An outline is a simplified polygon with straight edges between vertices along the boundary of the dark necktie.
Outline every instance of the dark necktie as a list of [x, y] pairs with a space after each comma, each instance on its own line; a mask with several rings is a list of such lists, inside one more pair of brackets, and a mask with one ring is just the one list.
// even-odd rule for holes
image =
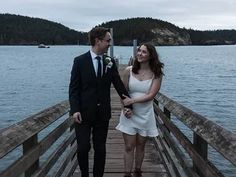
[[97, 74], [97, 78], [99, 78], [100, 80], [101, 76], [101, 58], [102, 57], [96, 56], [97, 62], [98, 60]]

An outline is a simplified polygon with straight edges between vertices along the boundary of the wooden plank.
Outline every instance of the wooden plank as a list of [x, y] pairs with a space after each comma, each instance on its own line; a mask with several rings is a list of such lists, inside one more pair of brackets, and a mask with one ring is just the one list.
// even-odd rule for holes
[[[75, 140], [75, 133], [73, 130], [73, 132], [69, 134], [67, 138], [59, 145], [58, 146], [54, 152], [48, 157], [47, 161], [46, 161], [42, 164], [40, 168], [33, 176], [34, 177], [43, 177], [47, 175], [47, 174], [53, 166], [61, 156], [68, 147], [73, 140], [74, 138]], [[57, 171], [60, 171], [60, 167], [59, 170]]]
[[12, 177], [19, 176], [35, 162], [42, 154], [48, 150], [48, 149], [66, 130], [67, 129], [71, 126], [72, 122], [72, 118], [68, 118], [70, 119], [67, 119], [55, 129], [33, 148], [29, 151], [23, 156], [17, 160], [9, 167], [3, 171], [0, 175], [2, 177]]
[[[108, 134], [106, 148], [107, 148], [106, 161], [105, 172], [104, 177], [119, 177], [123, 176], [124, 168], [123, 151], [124, 153], [124, 141], [121, 132], [115, 129], [115, 128], [119, 121], [119, 117], [121, 112], [121, 106], [119, 98], [117, 94], [114, 90], [110, 89], [112, 90], [112, 117], [110, 121]], [[145, 157], [143, 163], [142, 169], [144, 177], [168, 177], [168, 173], [163, 162], [152, 141], [148, 141], [146, 145], [145, 153]], [[92, 147], [91, 150], [89, 154], [89, 162], [90, 176], [92, 177], [93, 159], [93, 157], [94, 153]], [[73, 176], [80, 176], [80, 172], [78, 167], [75, 171]], [[115, 110], [114, 108], [115, 105]]]
[[[28, 152], [34, 147], [38, 144], [38, 134], [36, 134], [30, 138], [23, 143], [23, 154], [26, 155], [27, 153]], [[39, 157], [25, 172], [25, 177], [29, 177], [33, 175], [32, 174], [39, 168]]]
[[7, 154], [20, 145], [25, 141], [42, 130], [62, 116], [68, 112], [69, 106], [68, 101], [61, 101], [63, 102], [57, 104], [42, 111], [25, 119], [22, 121], [0, 131], [0, 140], [1, 144], [0, 149], [0, 158], [4, 157]]
[[[160, 137], [157, 142], [157, 140], [154, 141], [158, 144], [161, 144], [157, 147], [160, 148], [161, 148], [161, 150], [165, 152], [166, 156], [168, 156], [168, 161], [165, 161], [168, 167], [167, 168], [171, 170], [175, 168], [173, 167], [169, 167], [169, 165], [168, 164], [172, 162], [176, 167], [176, 168], [182, 176], [186, 175], [181, 172], [182, 169], [183, 168], [188, 177], [195, 177], [197, 176], [195, 172], [193, 171], [192, 164], [190, 164], [189, 160], [187, 160], [186, 154], [183, 153], [176, 142], [171, 135], [170, 132], [160, 119], [159, 117], [156, 117], [157, 123], [158, 121], [158, 126], [160, 130]], [[172, 173], [174, 172], [169, 172]], [[173, 176], [175, 175], [170, 175]]]
[[[143, 176], [148, 177], [169, 177], [168, 174], [159, 172], [160, 173], [155, 173], [145, 172], [144, 171]], [[111, 172], [107, 173], [109, 172], [106, 173], [105, 172], [103, 177], [123, 177], [123, 172], [113, 172], [115, 173]], [[80, 177], [80, 171], [79, 173], [78, 169], [76, 169], [72, 177]], [[90, 173], [89, 177], [93, 177], [93, 175], [94, 174]]]
[[76, 158], [75, 158], [70, 162], [72, 163], [69, 163], [65, 171], [65, 175], [62, 175], [66, 177], [71, 177], [76, 169], [77, 165], [78, 167], [78, 162]]
[[164, 123], [165, 125], [176, 138], [182, 146], [188, 153], [195, 163], [197, 167], [201, 170], [202, 174], [206, 174], [207, 176], [208, 177], [215, 177], [222, 176], [216, 169], [212, 167], [210, 163], [201, 157], [194, 148], [193, 144], [190, 141], [180, 130], [177, 126], [172, 123], [161, 110], [159, 107], [155, 106], [154, 105], [154, 109], [158, 114], [161, 119]]
[[[58, 177], [63, 176], [61, 175], [65, 172], [63, 171], [68, 171], [64, 173], [66, 173], [69, 171], [64, 169], [70, 168], [73, 168], [70, 166], [71, 167], [67, 167], [69, 163], [70, 164], [72, 160], [73, 162], [76, 161], [75, 163], [77, 163], [76, 167], [78, 165], [77, 158], [78, 157], [74, 156], [76, 154], [77, 149], [77, 145], [78, 144], [74, 143], [71, 148], [70, 152], [69, 152], [68, 156], [65, 157], [61, 163], [59, 167], [57, 172], [54, 173], [53, 177]], [[72, 169], [68, 170], [70, 171]], [[73, 166], [74, 169], [74, 164]], [[73, 158], [74, 157], [74, 160]]]
[[212, 121], [207, 119], [204, 117], [198, 114], [178, 103], [172, 100], [164, 95], [160, 93], [158, 93], [156, 97], [155, 97], [158, 102], [167, 109], [181, 121], [193, 131], [200, 136], [209, 144], [214, 148], [233, 164], [236, 165], [236, 134], [218, 125]]

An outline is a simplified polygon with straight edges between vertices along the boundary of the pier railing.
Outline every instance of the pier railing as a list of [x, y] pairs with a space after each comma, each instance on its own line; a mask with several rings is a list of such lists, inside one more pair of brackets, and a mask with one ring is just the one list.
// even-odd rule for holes
[[[12, 151], [17, 148], [21, 156], [15, 159], [14, 158], [14, 163], [10, 164], [7, 168], [3, 170], [0, 174], [1, 177], [11, 177], [22, 176], [24, 173], [26, 177], [31, 176], [37, 177], [42, 176], [40, 177], [46, 176], [51, 169], [58, 161], [56, 171], [51, 172], [51, 176], [59, 177], [65, 174], [64, 176], [71, 176], [77, 166], [77, 161], [74, 157], [76, 152], [77, 147], [75, 141], [75, 134], [71, 127], [73, 123], [72, 119], [68, 117], [68, 113], [69, 107], [68, 101], [64, 101], [56, 105], [48, 108], [34, 115], [27, 118], [20, 122], [2, 130], [0, 130], [0, 160], [6, 156]], [[47, 130], [47, 134], [39, 140], [40, 134], [43, 130]], [[51, 153], [42, 159], [44, 160], [40, 160], [48, 151]], [[60, 122], [59, 125], [54, 126], [53, 123], [56, 122]], [[65, 117], [63, 120], [63, 115]], [[52, 127], [49, 125], [53, 125]], [[16, 152], [13, 154], [17, 154]]]
[[[160, 151], [164, 152], [165, 156], [163, 158], [167, 163], [165, 164], [170, 164], [167, 168], [172, 171], [179, 176], [184, 176], [184, 172], [190, 177], [194, 176], [209, 177], [219, 177], [224, 175], [213, 165], [208, 158], [208, 145], [215, 149], [219, 153], [226, 159], [236, 167], [236, 135], [213, 122], [174, 101], [159, 92], [155, 98], [155, 103], [154, 107], [157, 118], [156, 116], [157, 123], [161, 131], [161, 135], [159, 138], [155, 138], [155, 142]], [[192, 140], [189, 139], [185, 131], [185, 135], [181, 130], [172, 119], [171, 116], [175, 116], [176, 119], [181, 122], [191, 130], [186, 132], [192, 132]]]
[[[13, 151], [18, 151], [18, 157], [9, 157], [15, 160], [5, 168], [0, 174], [1, 177], [16, 177], [24, 175], [27, 177], [31, 176], [36, 177], [50, 176], [54, 177], [65, 176], [71, 177], [77, 166], [75, 133], [73, 127], [73, 120], [68, 116], [69, 106], [68, 101], [63, 101], [36, 114], [27, 118], [22, 121], [0, 131], [0, 162], [3, 163], [5, 158], [12, 154]], [[160, 136], [154, 138], [154, 142], [164, 162], [166, 168], [173, 177], [199, 177], [219, 177], [224, 175], [211, 162], [208, 157], [208, 150], [210, 145], [213, 148], [232, 164], [236, 166], [236, 135], [189, 109], [174, 101], [159, 92], [155, 98], [154, 107], [158, 126], [160, 130]], [[186, 131], [181, 129], [173, 118], [174, 117], [187, 126], [190, 130]], [[192, 141], [188, 136], [192, 132]]]

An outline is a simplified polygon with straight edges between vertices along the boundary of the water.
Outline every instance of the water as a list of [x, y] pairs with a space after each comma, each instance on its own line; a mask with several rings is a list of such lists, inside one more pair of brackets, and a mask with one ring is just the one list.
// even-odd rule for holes
[[[165, 64], [164, 75], [161, 92], [171, 98], [187, 107], [235, 133], [236, 133], [236, 121], [235, 117], [236, 113], [236, 45], [230, 46], [191, 46], [159, 47], [157, 48], [162, 62]], [[59, 102], [68, 99], [68, 88], [71, 69], [74, 57], [88, 50], [89, 46], [52, 46], [48, 49], [40, 49], [35, 46], [0, 46], [0, 129], [13, 124], [27, 117]], [[114, 49], [115, 56], [120, 57], [120, 64], [126, 64], [131, 56], [133, 51], [132, 47], [119, 47], [115, 46]], [[235, 168], [232, 174], [233, 167], [222, 160], [215, 161], [223, 171], [226, 176], [230, 177], [236, 176]], [[212, 159], [216, 159], [215, 153], [211, 151], [210, 155]]]

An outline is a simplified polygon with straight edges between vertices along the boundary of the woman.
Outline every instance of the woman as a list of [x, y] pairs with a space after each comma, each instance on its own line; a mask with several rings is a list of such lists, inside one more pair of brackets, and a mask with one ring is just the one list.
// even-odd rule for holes
[[125, 70], [123, 81], [125, 85], [129, 91], [130, 98], [124, 95], [126, 97], [123, 101], [123, 105], [133, 105], [132, 114], [129, 110], [123, 109], [120, 117], [120, 121], [116, 128], [122, 132], [125, 145], [124, 157], [125, 177], [131, 177], [133, 162], [135, 163], [135, 168], [133, 177], [141, 177], [142, 173], [141, 168], [144, 156], [145, 145], [148, 137], [154, 137], [158, 136], [158, 132], [155, 119], [153, 105], [153, 100], [155, 96], [158, 92], [161, 86], [163, 71], [162, 71], [164, 64], [160, 62], [155, 46], [149, 43], [146, 43], [141, 45], [138, 49], [136, 58], [135, 58], [133, 66], [128, 66]]

